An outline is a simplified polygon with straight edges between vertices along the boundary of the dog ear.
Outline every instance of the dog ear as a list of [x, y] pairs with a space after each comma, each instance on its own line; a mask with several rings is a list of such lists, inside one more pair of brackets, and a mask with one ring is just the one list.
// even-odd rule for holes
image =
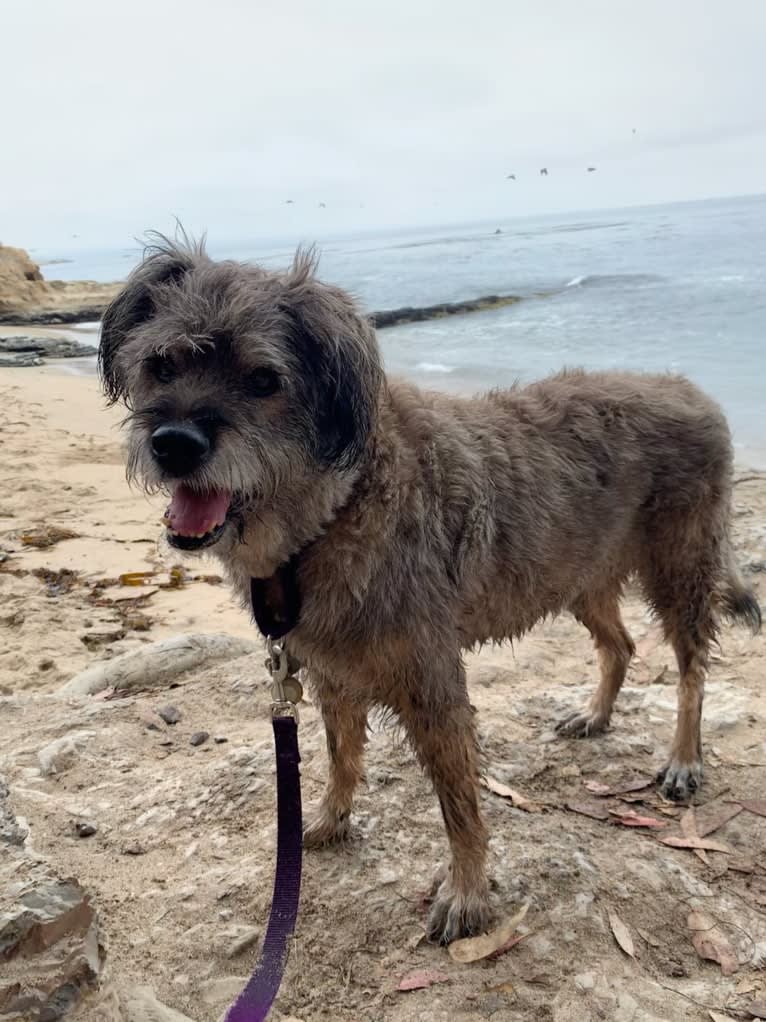
[[154, 289], [159, 285], [180, 281], [184, 274], [194, 266], [196, 256], [203, 253], [189, 245], [178, 245], [161, 237], [160, 243], [147, 249], [143, 261], [130, 275], [125, 286], [110, 303], [103, 316], [98, 356], [98, 366], [103, 388], [111, 404], [126, 396], [126, 382], [116, 357], [121, 346], [133, 328], [150, 319], [155, 312]]
[[315, 455], [320, 462], [343, 468], [357, 463], [364, 450], [375, 420], [383, 373], [373, 325], [359, 313], [349, 295], [337, 288], [320, 283], [314, 275], [317, 261], [313, 250], [299, 250], [285, 278], [283, 305], [295, 324], [296, 353], [302, 363], [310, 402], [313, 406], [316, 437]]

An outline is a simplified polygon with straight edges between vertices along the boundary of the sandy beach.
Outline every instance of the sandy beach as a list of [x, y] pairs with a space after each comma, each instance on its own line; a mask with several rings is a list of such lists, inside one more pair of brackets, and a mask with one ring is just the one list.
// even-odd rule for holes
[[[103, 959], [98, 982], [69, 1018], [116, 1022], [219, 1019], [255, 962], [270, 899], [274, 844], [273, 765], [263, 654], [247, 616], [235, 607], [211, 560], [181, 560], [160, 541], [163, 501], [127, 488], [120, 446], [118, 409], [106, 409], [96, 381], [48, 367], [0, 370], [0, 773], [9, 787], [8, 809], [27, 832], [26, 853], [0, 866], [0, 914], [11, 902], [15, 885], [42, 868], [81, 884], [95, 910]], [[499, 916], [529, 904], [520, 942], [501, 957], [464, 966], [422, 941], [423, 901], [445, 845], [437, 803], [408, 749], [389, 730], [372, 726], [367, 777], [354, 820], [358, 839], [345, 848], [307, 855], [299, 928], [274, 1019], [414, 1022], [425, 1017], [453, 1022], [612, 1019], [623, 1022], [723, 1019], [766, 997], [766, 644], [739, 629], [725, 629], [708, 684], [703, 732], [707, 771], [696, 819], [719, 849], [669, 847], [661, 838], [689, 834], [690, 816], [661, 800], [649, 782], [669, 743], [674, 717], [676, 668], [643, 604], [630, 593], [624, 618], [639, 648], [611, 730], [603, 738], [580, 742], [554, 739], [551, 722], [584, 699], [595, 679], [596, 659], [587, 633], [567, 617], [540, 627], [514, 648], [487, 649], [468, 658], [470, 691], [479, 715], [486, 774], [516, 794], [484, 793]], [[167, 638], [194, 633], [221, 633], [253, 642], [253, 652], [181, 674], [168, 686], [61, 699], [55, 693], [82, 669]], [[735, 535], [739, 562], [763, 605], [766, 601], [766, 475], [741, 470], [735, 492]], [[304, 802], [317, 801], [325, 770], [324, 738], [316, 709], [307, 704], [301, 718]], [[700, 955], [689, 918], [703, 912], [728, 948], [730, 969]], [[401, 992], [401, 977], [425, 968], [442, 977], [426, 989]], [[614, 939], [614, 916], [628, 927], [632, 950], [627, 954]], [[60, 739], [72, 739], [52, 767], [43, 752]], [[173, 725], [155, 714], [169, 703], [179, 712]], [[637, 777], [648, 786], [628, 791]]]

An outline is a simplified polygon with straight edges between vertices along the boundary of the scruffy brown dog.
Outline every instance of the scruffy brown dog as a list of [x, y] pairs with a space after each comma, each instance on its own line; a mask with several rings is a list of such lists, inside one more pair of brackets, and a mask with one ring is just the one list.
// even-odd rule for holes
[[539, 383], [466, 400], [425, 392], [385, 377], [373, 329], [344, 292], [316, 280], [312, 256], [300, 253], [285, 274], [209, 258], [201, 246], [163, 242], [146, 255], [104, 317], [99, 361], [106, 393], [129, 406], [129, 475], [171, 495], [166, 519], [170, 544], [185, 550], [208, 548], [220, 558], [243, 602], [254, 598], [256, 619], [267, 633], [287, 634], [288, 649], [307, 665], [326, 725], [330, 767], [329, 786], [305, 838], [309, 846], [335, 841], [347, 833], [354, 789], [361, 778], [368, 709], [379, 705], [396, 714], [436, 787], [451, 848], [451, 864], [431, 906], [429, 936], [444, 942], [485, 929], [490, 913], [485, 864], [487, 837], [479, 806], [476, 733], [460, 652], [480, 643], [520, 636], [543, 618], [567, 609], [590, 630], [598, 650], [602, 678], [589, 706], [558, 725], [564, 735], [585, 736], [605, 729], [634, 648], [618, 613], [621, 590], [628, 576], [637, 578], [674, 648], [680, 672], [677, 731], [661, 781], [664, 794], [685, 800], [702, 780], [700, 718], [707, 657], [721, 614], [759, 626], [761, 612], [736, 570], [729, 539], [732, 451], [727, 425], [718, 407], [686, 380], [672, 377], [565, 372]]

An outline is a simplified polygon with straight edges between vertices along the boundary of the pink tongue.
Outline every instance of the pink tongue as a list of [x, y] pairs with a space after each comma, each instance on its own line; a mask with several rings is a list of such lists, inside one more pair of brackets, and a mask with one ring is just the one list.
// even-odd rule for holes
[[211, 531], [217, 525], [223, 523], [231, 501], [231, 494], [227, 491], [212, 491], [202, 495], [180, 484], [176, 489], [166, 513], [166, 519], [173, 530], [183, 535], [194, 535]]

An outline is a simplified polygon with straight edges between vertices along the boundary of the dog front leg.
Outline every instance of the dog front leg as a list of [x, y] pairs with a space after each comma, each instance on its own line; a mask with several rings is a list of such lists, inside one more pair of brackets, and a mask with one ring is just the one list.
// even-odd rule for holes
[[325, 726], [329, 765], [328, 785], [315, 815], [304, 828], [303, 843], [306, 848], [321, 847], [347, 839], [350, 832], [350, 817], [354, 792], [363, 774], [363, 757], [367, 724], [367, 705], [350, 704], [338, 693], [328, 698], [329, 693], [322, 699], [321, 706]]
[[491, 914], [486, 867], [488, 837], [479, 806], [478, 754], [473, 711], [466, 700], [446, 705], [437, 702], [431, 709], [420, 704], [403, 708], [401, 716], [419, 759], [431, 778], [440, 803], [451, 851], [450, 866], [436, 893], [427, 922], [429, 940], [445, 944], [457, 938], [483, 932], [490, 922]]

